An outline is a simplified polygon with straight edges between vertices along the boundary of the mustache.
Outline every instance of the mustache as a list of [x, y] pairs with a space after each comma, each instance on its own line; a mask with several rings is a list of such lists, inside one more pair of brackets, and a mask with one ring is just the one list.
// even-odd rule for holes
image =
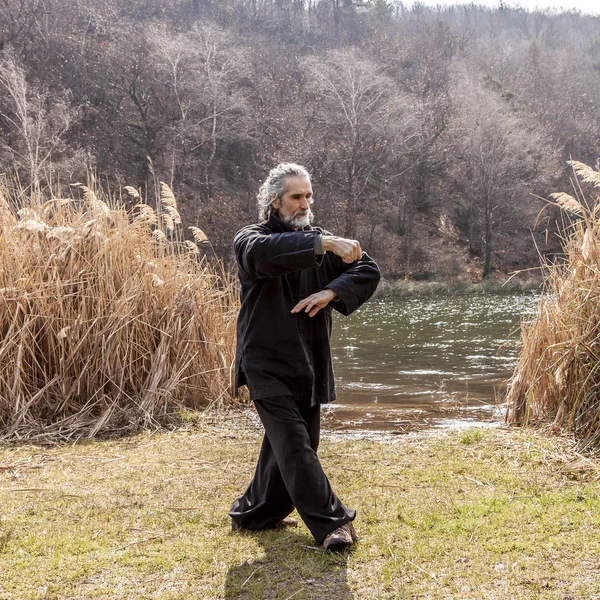
[[304, 218], [306, 217], [310, 219], [312, 219], [313, 215], [312, 211], [310, 208], [307, 210], [299, 210], [293, 213], [291, 216], [292, 219], [300, 218]]
[[304, 210], [305, 209], [300, 209], [294, 212], [293, 214], [294, 216], [301, 215], [307, 215], [312, 214], [312, 209], [310, 206], [308, 209]]
[[314, 214], [311, 208], [307, 210], [300, 209], [289, 215], [282, 220], [289, 225], [296, 225], [300, 222], [305, 222], [308, 224], [312, 223], [314, 218]]

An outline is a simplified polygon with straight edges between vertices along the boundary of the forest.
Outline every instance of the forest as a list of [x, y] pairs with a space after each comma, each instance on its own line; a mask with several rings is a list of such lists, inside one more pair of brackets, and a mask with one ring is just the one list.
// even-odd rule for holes
[[74, 182], [97, 186], [132, 208], [135, 200], [121, 190], [129, 185], [153, 202], [165, 181], [176, 195], [185, 231], [190, 225], [203, 229], [211, 243], [205, 254], [231, 260], [231, 239], [238, 228], [257, 219], [255, 193], [271, 167], [282, 160], [303, 163], [313, 175], [316, 223], [339, 235], [358, 239], [390, 278], [476, 281], [537, 267], [541, 257], [550, 260], [560, 251], [561, 217], [545, 200], [555, 191], [573, 192], [569, 159], [596, 165], [600, 133], [600, 18], [574, 12], [526, 11], [499, 4], [495, 10], [474, 5], [433, 8], [383, 0], [3, 0], [0, 4], [0, 177], [3, 188], [18, 186], [32, 198], [77, 193]]

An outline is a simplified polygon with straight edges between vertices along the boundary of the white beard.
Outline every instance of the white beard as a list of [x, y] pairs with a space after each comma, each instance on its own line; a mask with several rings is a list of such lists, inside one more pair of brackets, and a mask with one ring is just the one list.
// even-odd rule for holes
[[311, 209], [310, 209], [302, 215], [299, 211], [288, 216], [282, 221], [289, 226], [294, 229], [300, 229], [311, 224], [314, 218], [314, 214], [313, 214]]

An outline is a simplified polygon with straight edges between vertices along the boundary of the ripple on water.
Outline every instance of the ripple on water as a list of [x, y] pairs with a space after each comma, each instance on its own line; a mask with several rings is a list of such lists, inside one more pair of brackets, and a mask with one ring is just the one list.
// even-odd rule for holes
[[516, 361], [517, 345], [515, 341], [520, 321], [537, 310], [538, 300], [535, 296], [475, 296], [459, 298], [438, 298], [369, 303], [356, 313], [347, 318], [336, 316], [332, 344], [340, 410], [335, 410], [332, 414], [360, 423], [367, 412], [371, 415], [369, 422], [384, 428], [396, 427], [371, 409], [377, 405], [411, 411], [411, 419], [426, 427], [441, 422], [439, 399], [445, 394], [453, 398], [462, 398], [473, 409], [444, 407], [446, 421], [451, 424], [457, 419], [462, 424], [467, 418], [477, 420], [473, 413], [479, 411], [483, 420], [499, 419], [499, 415], [489, 407], [501, 391], [502, 382], [508, 378]]

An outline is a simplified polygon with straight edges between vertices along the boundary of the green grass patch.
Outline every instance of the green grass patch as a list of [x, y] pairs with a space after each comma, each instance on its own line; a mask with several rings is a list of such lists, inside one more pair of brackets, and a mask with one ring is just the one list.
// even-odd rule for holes
[[325, 469], [342, 501], [359, 512], [355, 524], [361, 541], [353, 551], [339, 555], [327, 553], [315, 545], [307, 529], [232, 534], [227, 511], [233, 499], [243, 491], [251, 478], [260, 443], [260, 434], [237, 413], [210, 421], [208, 416], [193, 418], [193, 427], [172, 432], [147, 433], [124, 439], [54, 447], [16, 446], [0, 448], [0, 596], [1, 600], [110, 598], [131, 599], [245, 598], [250, 599], [328, 598], [359, 599], [600, 599], [600, 492], [598, 480], [600, 461], [578, 455], [567, 441], [520, 430], [477, 429], [425, 436], [375, 440], [323, 440], [320, 452]]

